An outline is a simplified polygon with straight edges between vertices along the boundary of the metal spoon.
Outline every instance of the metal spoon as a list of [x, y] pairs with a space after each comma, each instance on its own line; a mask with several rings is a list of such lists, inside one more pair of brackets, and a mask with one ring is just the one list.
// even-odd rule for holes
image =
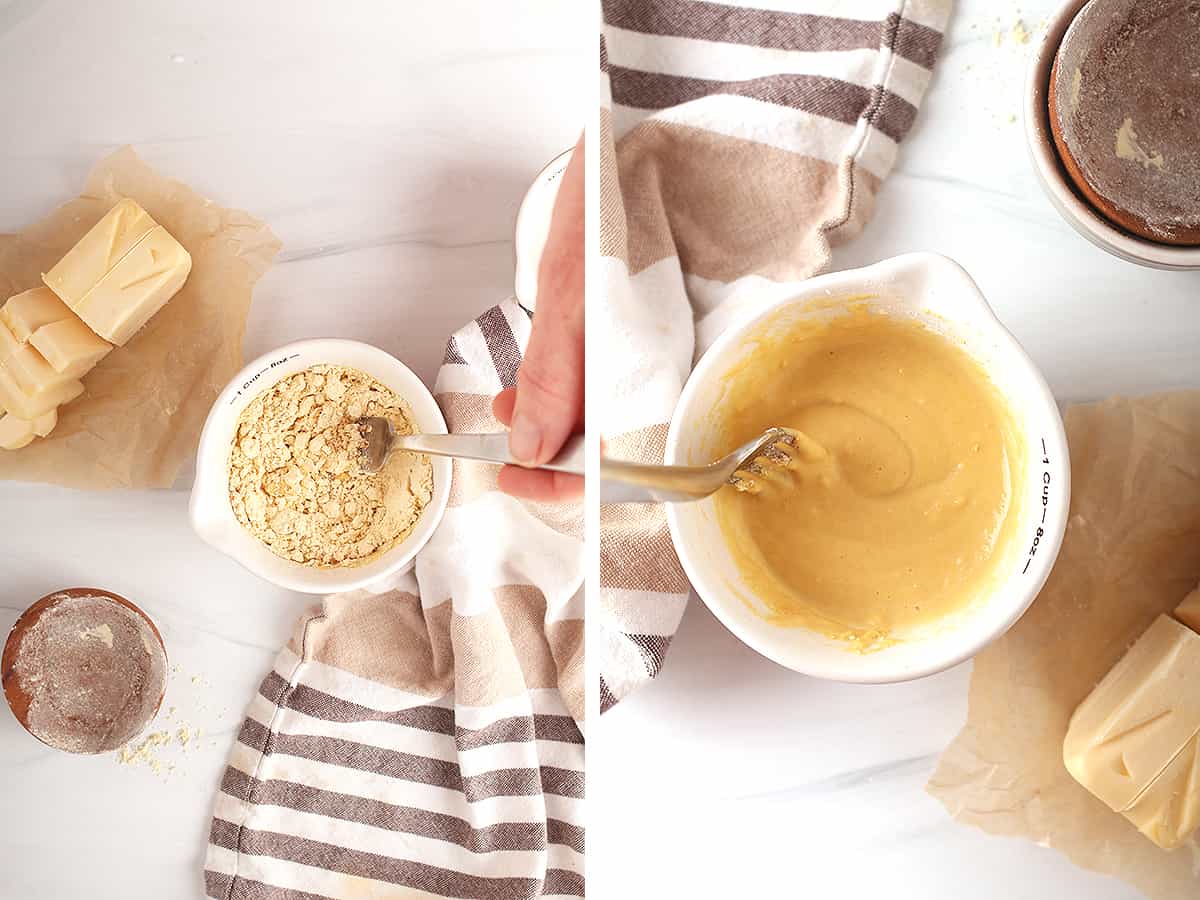
[[[356, 422], [366, 442], [361, 451], [360, 463], [364, 471], [370, 473], [379, 472], [392, 452], [398, 449], [438, 456], [453, 457], [493, 463], [521, 465], [509, 452], [509, 438], [507, 433], [479, 434], [397, 434], [389, 421], [381, 417], [363, 417]], [[548, 463], [537, 468], [584, 476], [584, 440], [582, 434], [570, 437], [559, 453]]]
[[601, 460], [602, 503], [638, 502], [683, 502], [703, 499], [727, 484], [746, 489], [753, 476], [763, 471], [763, 463], [785, 464], [790, 457], [779, 445], [794, 445], [797, 437], [785, 428], [772, 428], [709, 465], [701, 466], [650, 465], [605, 459]]

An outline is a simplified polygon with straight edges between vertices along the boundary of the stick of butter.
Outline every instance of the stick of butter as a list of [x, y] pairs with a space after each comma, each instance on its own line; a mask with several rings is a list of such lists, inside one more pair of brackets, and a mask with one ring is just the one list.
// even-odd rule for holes
[[0, 409], [6, 409], [8, 413], [30, 422], [38, 419], [81, 395], [85, 389], [79, 380], [67, 380], [45, 385], [31, 392], [25, 392], [7, 368], [0, 364]]
[[72, 309], [94, 332], [113, 344], [123, 345], [179, 291], [191, 270], [191, 255], [160, 225], [150, 231], [131, 249], [77, 302], [64, 298]]
[[69, 308], [48, 288], [43, 286], [26, 291], [10, 298], [0, 310], [0, 323], [8, 327], [19, 342], [27, 342], [33, 332], [47, 325], [66, 319], [74, 318]]
[[1146, 835], [1166, 850], [1180, 845], [1200, 823], [1200, 781], [1195, 776], [1195, 748], [1200, 735], [1200, 634], [1170, 616], [1160, 616], [1080, 705], [1071, 719], [1063, 750], [1064, 763], [1073, 777], [1113, 810], [1124, 814]]
[[0, 418], [0, 449], [11, 450], [20, 449], [33, 441], [35, 434], [33, 423], [19, 418], [10, 414], [2, 414]]
[[118, 263], [122, 258], [158, 224], [152, 217], [133, 200], [122, 199], [52, 268], [42, 277], [45, 284], [70, 307], [75, 308], [83, 299]]
[[49, 435], [57, 425], [58, 419], [58, 412], [56, 408], [34, 420], [32, 424], [36, 436], [41, 437], [45, 437]]
[[57, 408], [83, 394], [81, 379], [116, 345], [124, 344], [179, 291], [191, 271], [191, 258], [185, 248], [132, 199], [120, 200], [43, 278], [46, 285], [9, 298], [0, 311], [0, 449], [19, 449], [38, 436], [46, 436], [57, 426]]
[[31, 335], [29, 343], [58, 374], [66, 378], [82, 378], [106, 355], [112, 350], [112, 345], [102, 339], [72, 314], [68, 319], [44, 325]]
[[1200, 733], [1173, 758], [1166, 769], [1146, 790], [1132, 807], [1123, 813], [1143, 833], [1163, 849], [1172, 850], [1183, 844], [1200, 825]]
[[57, 372], [36, 349], [29, 344], [19, 342], [7, 326], [0, 324], [0, 368], [7, 370], [25, 394], [34, 395], [71, 379]]
[[19, 449], [31, 443], [35, 437], [47, 437], [57, 425], [57, 409], [50, 412], [31, 422], [8, 413], [0, 412], [0, 449], [9, 450]]

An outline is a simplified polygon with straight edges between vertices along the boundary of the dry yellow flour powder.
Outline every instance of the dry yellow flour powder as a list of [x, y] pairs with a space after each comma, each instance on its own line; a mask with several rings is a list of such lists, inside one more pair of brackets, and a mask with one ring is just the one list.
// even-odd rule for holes
[[359, 564], [390, 548], [408, 536], [433, 494], [432, 464], [426, 455], [395, 451], [379, 473], [364, 473], [358, 459], [364, 441], [354, 420], [364, 416], [386, 417], [400, 434], [414, 433], [411, 410], [403, 399], [367, 374], [348, 367], [321, 364], [285, 378], [256, 397], [241, 414], [229, 463], [229, 496], [237, 520], [277, 555], [305, 565], [325, 568]]

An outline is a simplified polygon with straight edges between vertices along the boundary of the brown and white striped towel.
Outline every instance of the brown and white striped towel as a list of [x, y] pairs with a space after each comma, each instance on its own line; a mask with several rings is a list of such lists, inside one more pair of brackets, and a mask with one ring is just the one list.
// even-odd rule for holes
[[[410, 573], [372, 589], [333, 596], [304, 618], [251, 703], [218, 792], [205, 868], [207, 896], [224, 900], [383, 900], [387, 898], [522, 898], [583, 895], [584, 821], [582, 526], [580, 506], [524, 504], [496, 490], [496, 467], [455, 461], [452, 496], [444, 521]], [[500, 431], [490, 409], [491, 396], [513, 384], [530, 329], [529, 313], [509, 300], [482, 315], [451, 338], [435, 390], [452, 431]]]
[[[917, 114], [951, 10], [951, 0], [759, 0], [749, 3], [690, 0], [603, 0], [601, 147], [601, 275], [604, 309], [592, 331], [605, 356], [605, 382], [592, 391], [608, 452], [615, 457], [661, 462], [669, 420], [694, 361], [728, 325], [752, 309], [763, 282], [801, 281], [829, 265], [831, 244], [855, 236], [870, 217], [875, 196]], [[689, 586], [672, 548], [662, 509], [651, 505], [614, 505], [603, 508], [598, 643], [602, 711], [656, 675], [681, 618]]]

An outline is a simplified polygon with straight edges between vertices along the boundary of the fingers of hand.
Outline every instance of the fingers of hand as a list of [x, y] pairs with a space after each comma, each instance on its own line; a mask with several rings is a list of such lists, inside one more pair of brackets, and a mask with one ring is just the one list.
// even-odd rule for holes
[[[582, 478], [561, 473], [529, 470], [516, 466], [504, 466], [498, 476], [498, 485], [502, 491], [518, 498], [540, 502], [558, 502], [576, 499], [583, 495], [584, 483]], [[517, 393], [515, 389], [508, 389], [495, 396], [492, 403], [493, 413], [500, 422], [507, 425], [511, 422]]]
[[530, 466], [548, 462], [561, 448], [568, 436], [582, 423], [584, 394], [584, 270], [583, 155], [580, 151], [571, 161], [556, 202], [551, 231], [539, 269], [538, 302], [526, 355], [518, 373], [517, 396], [511, 420], [510, 448], [515, 458]]
[[536, 502], [559, 502], [577, 499], [584, 494], [584, 480], [579, 476], [541, 470], [534, 471], [515, 466], [504, 466], [498, 476], [498, 484], [501, 490], [512, 496]]
[[511, 424], [516, 398], [516, 388], [509, 388], [499, 393], [493, 398], [492, 407], [493, 414], [497, 420], [507, 427]]
[[570, 434], [582, 423], [584, 395], [582, 328], [566, 323], [545, 322], [542, 330], [530, 343], [529, 351], [518, 374], [518, 385], [511, 422], [510, 449], [517, 460], [528, 465], [541, 465], [553, 458]]

